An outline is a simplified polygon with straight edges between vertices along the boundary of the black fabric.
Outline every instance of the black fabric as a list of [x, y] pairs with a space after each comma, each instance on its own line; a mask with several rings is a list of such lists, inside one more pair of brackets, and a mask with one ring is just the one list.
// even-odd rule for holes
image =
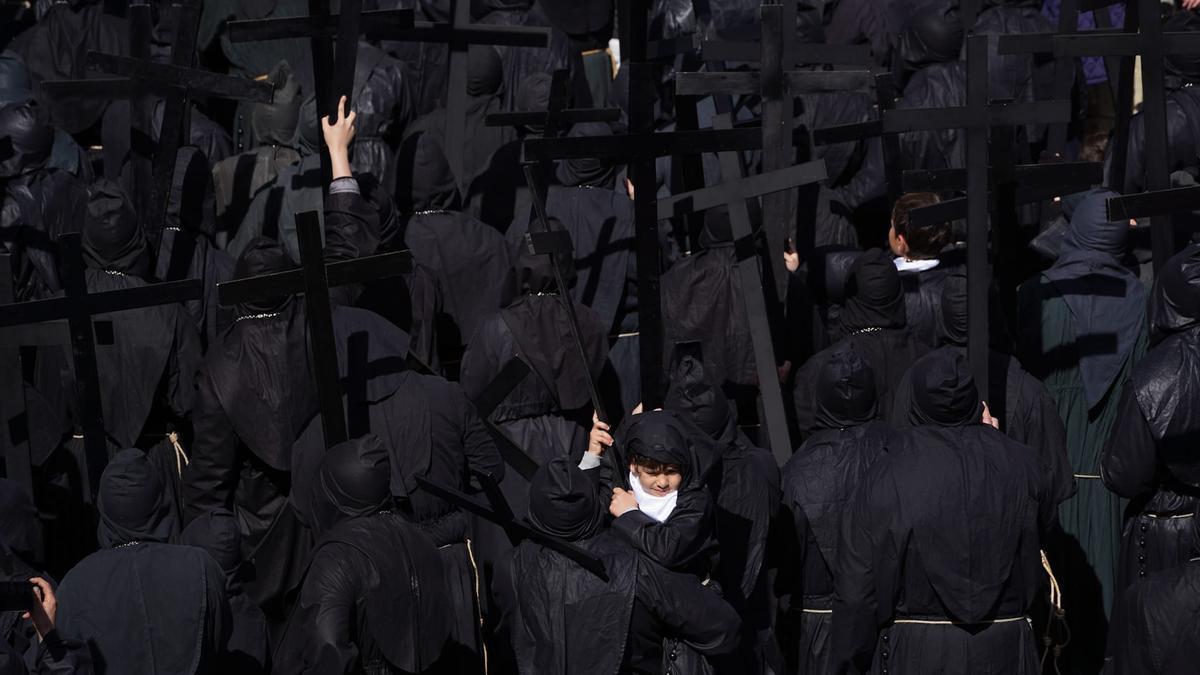
[[961, 272], [964, 266], [954, 263], [950, 260], [941, 260], [938, 266], [928, 270], [916, 271], [900, 271], [900, 277], [905, 293], [906, 322], [915, 339], [927, 348], [932, 349], [938, 345], [939, 329], [943, 319], [942, 300], [944, 287], [949, 276]]
[[34, 562], [38, 553], [42, 547], [42, 534], [38, 519], [38, 514], [31, 497], [25, 489], [17, 483], [6, 478], [0, 480], [0, 549], [25, 561]]
[[[1169, 90], [1166, 95], [1167, 153], [1166, 163], [1171, 174], [1185, 170], [1195, 176], [1199, 154], [1197, 150], [1200, 145], [1200, 91], [1192, 86], [1174, 90]], [[1127, 158], [1124, 176], [1113, 175], [1111, 144], [1106, 150], [1105, 161], [1105, 185], [1117, 188], [1123, 186], [1122, 192], [1130, 194], [1144, 190], [1146, 136], [1145, 115], [1133, 115], [1130, 123]]]
[[1120, 264], [1128, 234], [1128, 223], [1106, 221], [1106, 199], [1116, 193], [1096, 189], [1076, 208], [1060, 255], [1052, 267], [1042, 274], [1060, 291], [1074, 319], [1076, 335], [1081, 338], [1104, 335], [1114, 340], [1115, 346], [1098, 353], [1081, 353], [1079, 366], [1088, 405], [1093, 408], [1108, 392], [1133, 350], [1145, 326], [1146, 291], [1136, 276]]
[[1168, 675], [1183, 675], [1193, 671], [1200, 655], [1197, 649], [1196, 632], [1200, 627], [1200, 561], [1193, 560], [1172, 569], [1153, 574], [1127, 589], [1117, 600], [1108, 641], [1108, 654], [1112, 660], [1106, 664], [1105, 672], [1114, 675], [1131, 675], [1149, 673]]
[[[499, 312], [519, 347], [519, 354], [527, 361], [552, 394], [560, 409], [573, 410], [590, 404], [589, 372], [592, 382], [598, 382], [607, 357], [608, 345], [606, 328], [591, 309], [576, 303], [575, 314], [579, 324], [580, 338], [587, 357], [586, 364], [579, 352], [564, 301], [577, 302], [559, 294], [550, 256], [531, 254], [527, 248], [520, 253], [515, 271], [518, 299]], [[565, 272], [564, 281], [569, 289], [575, 277], [570, 252], [562, 254], [560, 265]]]
[[[446, 582], [441, 559], [435, 546], [420, 530], [388, 512], [342, 520], [319, 541], [310, 559], [296, 605], [275, 653], [274, 671], [294, 673], [373, 672], [423, 672], [437, 660], [449, 633], [451, 607], [446, 601]], [[379, 472], [386, 479], [386, 468]]]
[[143, 542], [133, 546], [99, 551], [85, 558], [66, 575], [56, 592], [58, 603], [57, 628], [65, 636], [76, 636], [87, 643], [97, 674], [174, 672], [178, 673], [210, 672], [220, 666], [230, 630], [229, 606], [224, 593], [224, 575], [215, 561], [205, 552], [195, 547]]
[[116, 183], [100, 178], [89, 189], [88, 203], [82, 230], [82, 246], [85, 262], [93, 269], [145, 276], [148, 271], [149, 254], [146, 239], [132, 205], [125, 193]]
[[873, 249], [858, 256], [851, 268], [846, 284], [847, 298], [842, 307], [840, 317], [842, 327], [851, 332], [868, 328], [898, 328], [906, 325], [905, 297], [900, 278], [890, 255], [880, 249]]
[[953, 351], [935, 350], [917, 360], [912, 366], [911, 391], [913, 405], [910, 412], [910, 422], [916, 426], [932, 424], [947, 427], [956, 427], [980, 423], [982, 411], [982, 403], [967, 361], [960, 353]]
[[373, 514], [383, 509], [390, 501], [389, 486], [388, 453], [377, 437], [370, 435], [333, 446], [326, 452], [314, 481], [313, 499], [309, 505], [308, 519], [319, 537], [338, 523], [348, 519]]
[[[558, 161], [555, 175], [560, 184], [569, 187], [597, 187], [613, 189], [615, 185], [615, 167], [609, 159], [595, 158], [572, 158]], [[605, 123], [592, 122], [573, 125], [567, 135], [568, 138], [605, 137], [612, 135], [612, 129]]]
[[6, 140], [8, 146], [0, 156], [0, 178], [9, 178], [33, 172], [45, 166], [50, 159], [55, 140], [55, 132], [45, 111], [35, 102], [14, 102], [0, 105], [0, 139]]
[[1152, 332], [1161, 338], [1173, 333], [1187, 330], [1200, 323], [1200, 245], [1192, 245], [1171, 258], [1159, 273], [1149, 303], [1148, 313]]
[[111, 548], [131, 542], [145, 542], [168, 543], [177, 540], [180, 526], [175, 516], [170, 499], [157, 472], [144, 452], [132, 447], [117, 453], [105, 468], [100, 481], [97, 502], [100, 519], [97, 535], [102, 547]]
[[597, 495], [595, 483], [580, 470], [572, 459], [559, 456], [538, 469], [530, 484], [529, 522], [538, 530], [546, 534], [572, 541], [587, 539], [595, 535], [603, 522], [603, 510]]

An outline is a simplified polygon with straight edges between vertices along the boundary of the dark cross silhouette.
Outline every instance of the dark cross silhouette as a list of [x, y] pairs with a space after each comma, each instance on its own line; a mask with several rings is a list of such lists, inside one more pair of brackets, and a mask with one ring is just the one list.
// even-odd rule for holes
[[[1174, 54], [1200, 54], [1200, 32], [1168, 33], [1162, 30], [1159, 3], [1155, 0], [1139, 0], [1128, 4], [1124, 31], [1118, 34], [1086, 33], [1059, 35], [1049, 34], [1000, 36], [999, 53], [1050, 53], [1058, 57], [1121, 56], [1122, 64], [1116, 101], [1117, 129], [1112, 144], [1111, 174], [1121, 192], [1127, 192], [1129, 187], [1125, 184], [1129, 131], [1133, 97], [1132, 67], [1134, 56], [1141, 56], [1144, 99], [1142, 111], [1145, 135], [1145, 185], [1149, 194], [1170, 189], [1169, 167], [1165, 158], [1169, 157], [1166, 117], [1166, 96], [1163, 57]], [[1150, 218], [1155, 270], [1159, 269], [1174, 253], [1174, 234], [1170, 213], [1151, 213]], [[1110, 215], [1135, 211], [1128, 207], [1138, 202], [1128, 202], [1110, 210]]]
[[[174, 175], [178, 148], [190, 137], [189, 107], [192, 98], [207, 97], [267, 102], [273, 99], [273, 86], [269, 83], [222, 75], [194, 68], [200, 9], [199, 0], [177, 0], [170, 6], [175, 15], [175, 29], [169, 65], [149, 61], [148, 36], [135, 40], [132, 46], [143, 53], [129, 57], [95, 52], [87, 53], [87, 67], [118, 79], [48, 81], [42, 84], [42, 90], [51, 96], [61, 97], [68, 96], [96, 98], [134, 98], [131, 108], [135, 128], [145, 129], [149, 138], [149, 125], [136, 99], [149, 92], [164, 96], [164, 112], [158, 142], [154, 145], [148, 209], [139, 211], [147, 221], [146, 229], [153, 253], [158, 254]], [[135, 25], [148, 32], [149, 6], [139, 4], [130, 6]], [[119, 173], [121, 158], [105, 153], [117, 166], [105, 168]]]
[[[467, 95], [466, 91], [468, 47], [473, 44], [545, 48], [549, 42], [548, 29], [533, 27], [508, 27], [475, 25], [470, 22], [469, 0], [451, 0], [450, 22], [413, 22], [412, 10], [391, 10], [390, 25], [379, 24], [375, 20], [389, 16], [385, 13], [361, 12], [361, 0], [343, 0], [338, 18], [338, 59], [335, 66], [331, 46], [330, 28], [333, 18], [330, 14], [328, 0], [310, 0], [310, 17], [237, 21], [228, 23], [229, 39], [234, 42], [244, 42], [303, 37], [312, 37], [314, 75], [318, 90], [318, 115], [331, 115], [341, 95], [349, 96], [353, 85], [358, 36], [366, 29], [368, 38], [446, 44], [450, 50], [445, 132], [447, 159], [462, 189], [464, 160]], [[397, 13], [407, 12], [407, 26]]]
[[[756, 241], [746, 200], [826, 179], [825, 163], [821, 159], [744, 179], [738, 152], [726, 151], [718, 154], [725, 182], [690, 193], [681, 194], [659, 202], [659, 215], [664, 218], [723, 205], [727, 206], [735, 244], [738, 273], [750, 328], [759, 386], [763, 401], [764, 423], [771, 448], [777, 462], [782, 465], [791, 456], [793, 448], [789, 437], [767, 312], [767, 305], [759, 269]], [[718, 115], [714, 120], [714, 128], [727, 129], [732, 125], [728, 115]]]
[[112, 291], [89, 293], [86, 285], [80, 233], [69, 233], [59, 236], [58, 243], [65, 296], [49, 299], [0, 306], [0, 330], [65, 319], [69, 330], [73, 357], [78, 416], [84, 439], [84, 499], [92, 500], [102, 472], [108, 461], [107, 435], [103, 426], [100, 385], [96, 359], [96, 344], [93, 317], [101, 314], [199, 299], [203, 295], [202, 281], [194, 280], [160, 283]]

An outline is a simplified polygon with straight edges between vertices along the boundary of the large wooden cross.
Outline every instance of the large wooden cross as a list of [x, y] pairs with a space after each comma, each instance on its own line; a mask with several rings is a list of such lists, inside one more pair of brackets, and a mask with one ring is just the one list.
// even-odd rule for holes
[[76, 387], [77, 409], [84, 438], [84, 465], [82, 469], [85, 500], [92, 500], [102, 472], [108, 461], [107, 435], [104, 428], [93, 319], [96, 315], [200, 299], [203, 293], [202, 281], [192, 280], [153, 284], [119, 290], [91, 293], [87, 289], [81, 239], [79, 232], [60, 235], [58, 242], [65, 294], [63, 297], [0, 306], [0, 330], [65, 319], [70, 333]]

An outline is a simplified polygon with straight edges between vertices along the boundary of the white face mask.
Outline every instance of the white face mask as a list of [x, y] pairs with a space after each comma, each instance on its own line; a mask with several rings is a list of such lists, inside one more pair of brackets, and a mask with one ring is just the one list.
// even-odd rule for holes
[[632, 491], [639, 505], [639, 509], [659, 522], [664, 522], [672, 513], [676, 505], [679, 492], [678, 489], [662, 497], [653, 495], [644, 490], [637, 476], [631, 471], [629, 475], [629, 482], [632, 487]]

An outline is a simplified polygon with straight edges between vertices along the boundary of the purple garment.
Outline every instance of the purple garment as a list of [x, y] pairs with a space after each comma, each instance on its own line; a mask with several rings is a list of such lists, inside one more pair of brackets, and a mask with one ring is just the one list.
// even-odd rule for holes
[[[1090, 86], [1104, 83], [1108, 80], [1103, 58], [1099, 57], [1083, 57], [1082, 61], [1086, 84]], [[1061, 0], [1044, 0], [1042, 10], [1042, 14], [1057, 27], [1060, 14], [1060, 8]], [[1123, 2], [1111, 5], [1107, 8], [1112, 26], [1119, 28], [1124, 25], [1125, 13], [1125, 6]], [[1079, 13], [1077, 24], [1077, 29], [1081, 31], [1096, 30], [1095, 18], [1092, 11]]]

